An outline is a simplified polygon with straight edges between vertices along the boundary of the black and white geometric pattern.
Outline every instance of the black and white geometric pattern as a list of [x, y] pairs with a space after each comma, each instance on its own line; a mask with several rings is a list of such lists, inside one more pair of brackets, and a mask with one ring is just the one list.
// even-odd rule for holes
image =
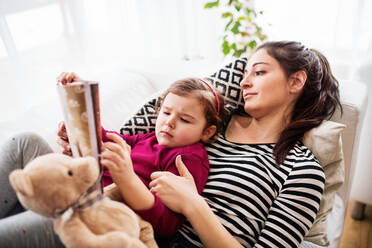
[[[228, 64], [207, 78], [220, 94], [224, 97], [227, 109], [230, 111], [236, 110], [244, 112], [243, 108], [244, 104], [240, 83], [243, 78], [244, 70], [247, 62], [247, 58], [240, 58]], [[155, 123], [157, 115], [156, 110], [157, 106], [160, 106], [160, 96], [152, 99], [143, 105], [136, 114], [124, 123], [120, 130], [120, 134], [130, 134], [130, 135], [147, 133], [155, 130]]]
[[137, 113], [124, 123], [120, 130], [121, 135], [122, 134], [130, 134], [128, 135], [143, 134], [155, 131], [155, 124], [157, 116], [156, 109], [160, 104], [161, 99], [160, 96], [152, 99], [143, 105]]

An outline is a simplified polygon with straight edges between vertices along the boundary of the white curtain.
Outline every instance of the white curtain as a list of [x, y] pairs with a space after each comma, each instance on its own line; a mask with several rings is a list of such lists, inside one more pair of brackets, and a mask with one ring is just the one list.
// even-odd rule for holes
[[187, 59], [200, 58], [208, 56], [215, 57], [221, 57], [218, 53], [218, 39], [219, 35], [216, 26], [220, 22], [216, 11], [207, 11], [203, 9], [203, 1], [193, 0], [181, 0], [183, 1], [163, 0], [154, 1], [150, 0], [111, 0], [107, 1], [101, 0], [64, 0], [68, 10], [66, 15], [74, 20], [73, 25], [78, 34], [87, 57], [131, 57], [175, 59]]
[[[208, 1], [192, 0], [69, 0], [1, 0], [0, 5], [0, 59], [24, 56], [26, 52], [54, 41], [76, 45], [90, 56], [98, 55], [113, 56], [124, 55], [142, 57], [177, 58], [221, 58], [220, 45], [220, 40], [224, 22], [220, 17], [221, 10], [215, 9], [203, 9], [203, 5]], [[371, 45], [371, 31], [369, 25], [371, 18], [372, 5], [371, 1], [361, 0], [354, 1], [346, 0], [315, 0], [311, 1], [303, 0], [296, 1], [292, 0], [260, 0], [255, 2], [256, 10], [263, 10], [264, 14], [260, 20], [270, 39], [289, 39], [302, 41], [307, 45], [323, 49], [331, 55], [336, 54], [364, 54]]]
[[302, 41], [306, 45], [321, 50], [329, 59], [331, 63], [336, 70], [336, 75], [340, 78], [345, 79], [351, 79], [358, 65], [368, 59], [367, 57], [372, 55], [371, 51], [372, 47], [372, 30], [370, 26], [371, 21], [372, 1], [362, 0], [351, 1], [349, 0], [315, 0], [311, 1], [301, 0], [300, 1], [288, 0], [274, 1], [276, 0], [260, 0], [255, 2], [257, 7], [263, 9], [266, 19], [264, 23], [271, 39], [278, 40], [285, 39]]
[[[0, 101], [2, 120], [12, 118], [27, 106], [38, 103], [53, 95], [55, 78], [61, 71], [92, 72], [109, 71], [113, 66], [134, 60], [200, 60], [223, 61], [220, 43], [224, 22], [220, 17], [222, 9], [202, 9], [207, 1], [193, 0], [20, 0], [0, 0]], [[324, 52], [336, 67], [336, 74], [342, 78], [350, 78], [357, 67], [372, 56], [371, 30], [369, 26], [371, 22], [372, 2], [365, 0], [310, 0], [256, 0], [256, 9], [264, 11], [260, 21], [269, 38], [275, 40], [289, 39], [298, 40], [311, 47], [317, 48]], [[8, 102], [13, 102], [9, 111]], [[39, 92], [49, 92], [40, 96]]]

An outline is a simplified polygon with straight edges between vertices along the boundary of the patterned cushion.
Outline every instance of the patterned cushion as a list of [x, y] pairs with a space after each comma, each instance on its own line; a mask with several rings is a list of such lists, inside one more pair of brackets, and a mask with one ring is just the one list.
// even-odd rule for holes
[[124, 123], [124, 124], [120, 129], [120, 133], [123, 134], [128, 134], [132, 135], [137, 134], [142, 134], [155, 131], [155, 124], [157, 116], [156, 111], [156, 107], [160, 105], [159, 104], [161, 99], [160, 97], [161, 93], [151, 99], [144, 104], [136, 114]]
[[[243, 78], [244, 70], [247, 62], [247, 58], [240, 58], [230, 63], [207, 78], [217, 90], [225, 99], [226, 107], [229, 111], [239, 109], [239, 111], [244, 111], [242, 94], [240, 86], [240, 82]], [[159, 92], [158, 94], [144, 104], [136, 114], [124, 123], [120, 130], [120, 134], [131, 134], [129, 135], [146, 133], [154, 131], [157, 114], [156, 113], [156, 108], [160, 102], [160, 96], [162, 92]]]

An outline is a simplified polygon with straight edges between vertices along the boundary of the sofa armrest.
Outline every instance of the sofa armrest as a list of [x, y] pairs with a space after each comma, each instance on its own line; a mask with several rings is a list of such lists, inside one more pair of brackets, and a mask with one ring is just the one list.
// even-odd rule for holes
[[343, 107], [343, 114], [341, 117], [339, 111], [336, 112], [331, 120], [347, 125], [342, 136], [343, 148], [345, 167], [345, 181], [339, 191], [339, 193], [346, 207], [347, 206], [350, 195], [351, 188], [355, 170], [357, 164], [358, 150], [360, 138], [360, 133], [363, 126], [363, 122], [367, 106], [368, 95], [367, 92], [367, 86], [362, 82], [340, 81], [340, 91], [341, 103]]

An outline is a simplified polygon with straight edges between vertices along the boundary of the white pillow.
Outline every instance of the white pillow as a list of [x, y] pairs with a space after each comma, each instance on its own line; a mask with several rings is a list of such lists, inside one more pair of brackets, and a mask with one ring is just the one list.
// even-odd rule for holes
[[309, 232], [305, 237], [304, 240], [323, 246], [328, 246], [329, 244], [326, 231], [327, 227], [327, 218], [333, 207], [336, 193], [343, 183], [345, 179], [344, 157], [343, 156], [341, 134], [345, 127], [345, 125], [331, 121], [324, 121], [321, 125], [305, 133], [303, 140], [304, 145], [309, 148], [322, 166], [326, 177], [324, 192], [320, 204], [320, 208], [315, 221]]

